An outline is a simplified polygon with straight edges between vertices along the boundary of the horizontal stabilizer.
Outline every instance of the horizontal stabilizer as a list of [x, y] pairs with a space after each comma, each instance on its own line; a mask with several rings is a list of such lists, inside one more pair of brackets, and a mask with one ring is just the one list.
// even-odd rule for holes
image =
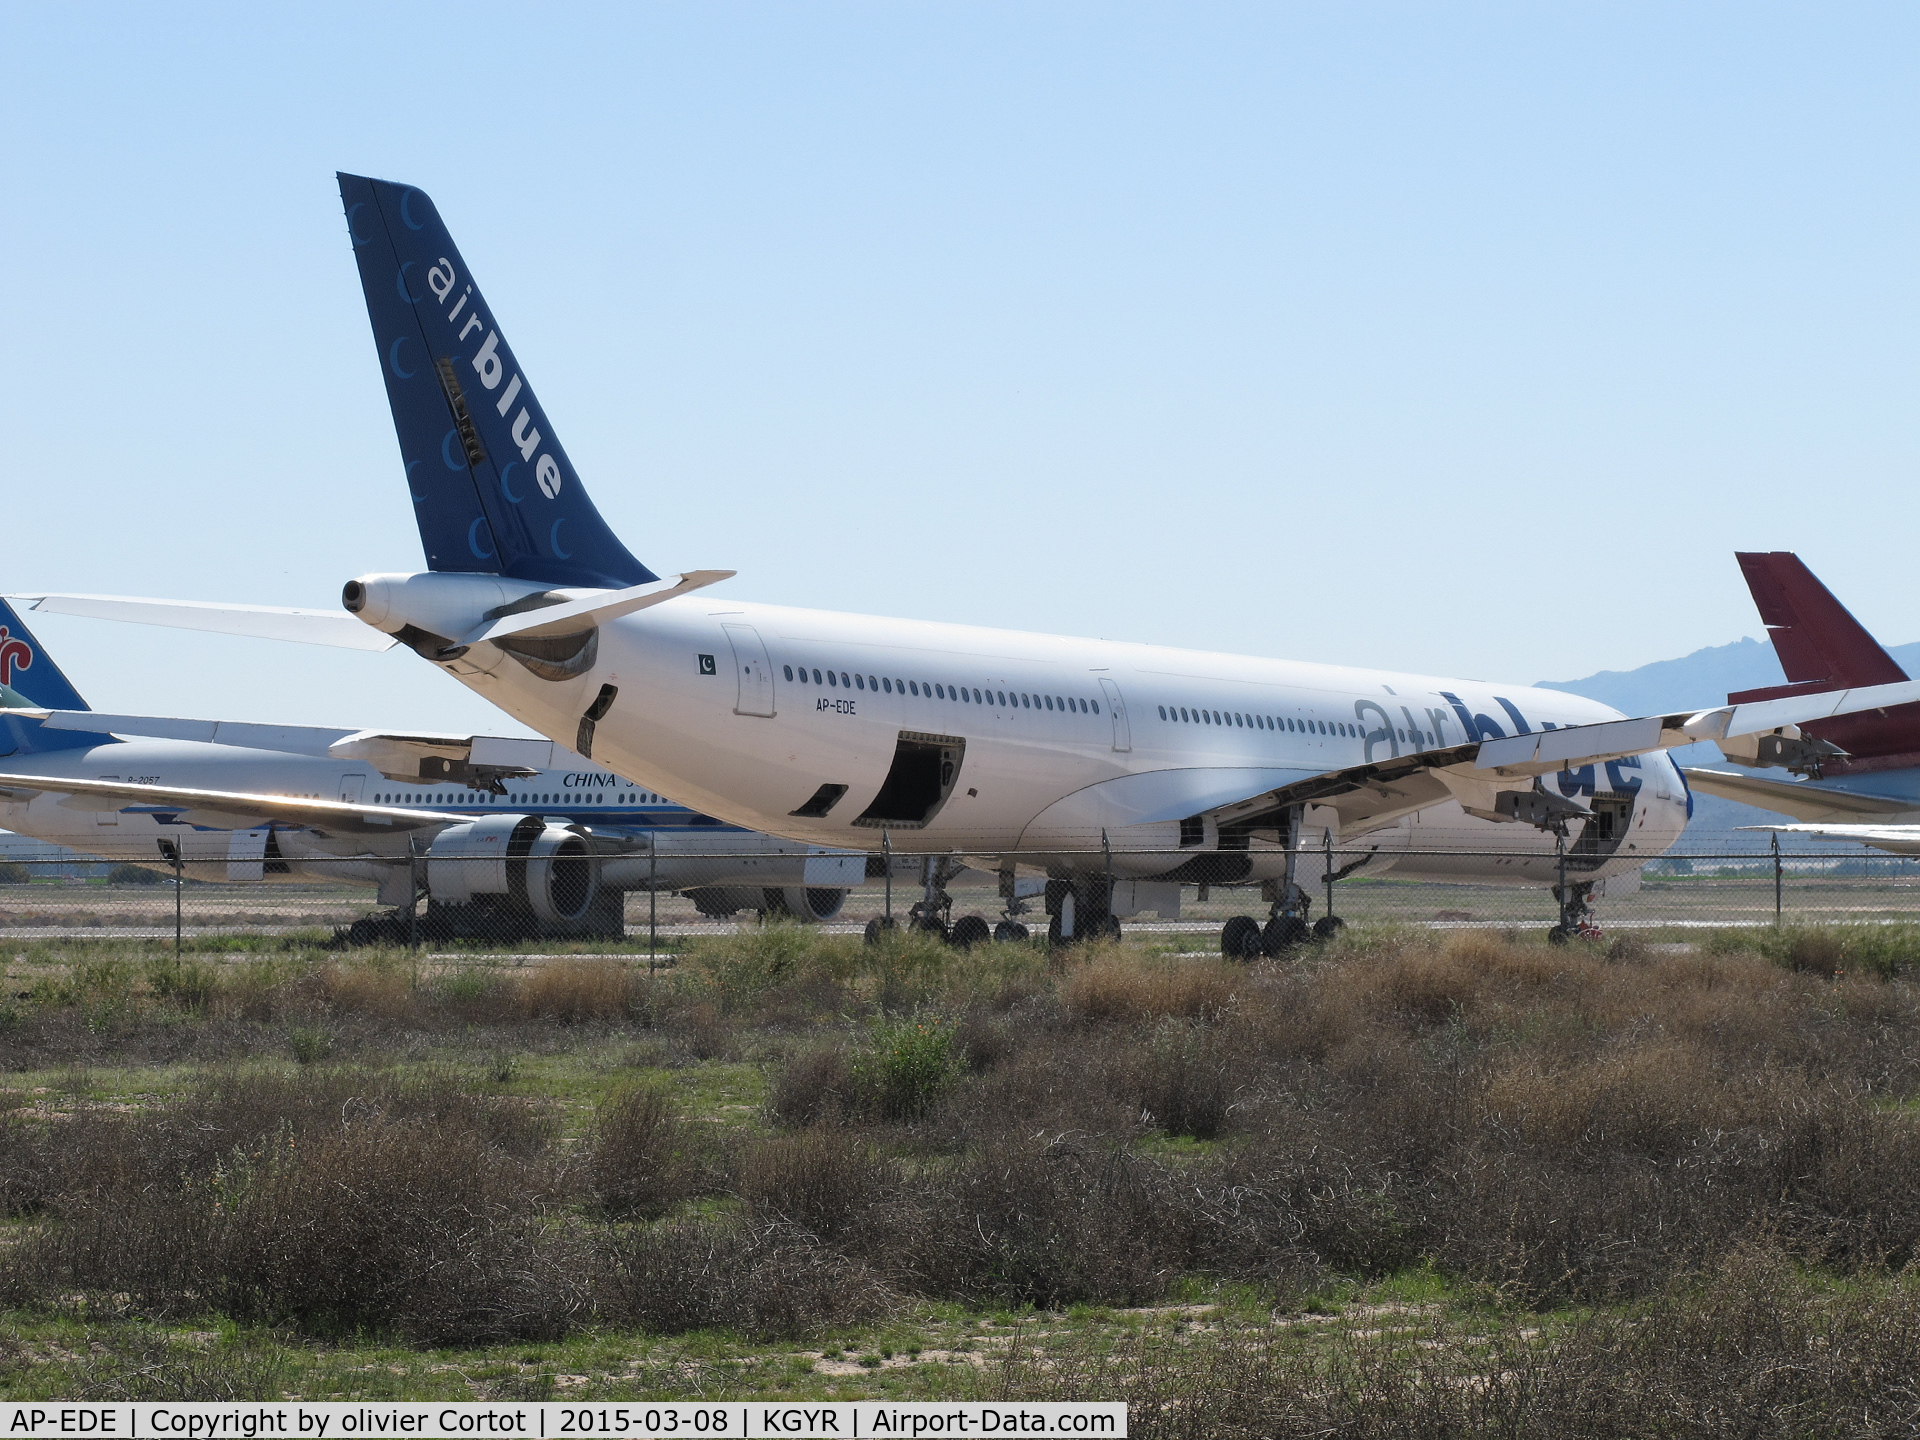
[[701, 570], [677, 575], [552, 606], [521, 612], [485, 622], [457, 642], [468, 645], [515, 636], [533, 638], [574, 633], [733, 577], [738, 572], [730, 570]]
[[84, 594], [43, 594], [6, 596], [27, 603], [30, 611], [113, 620], [248, 637], [297, 642], [376, 652], [387, 650], [399, 642], [366, 626], [344, 611], [318, 610]]

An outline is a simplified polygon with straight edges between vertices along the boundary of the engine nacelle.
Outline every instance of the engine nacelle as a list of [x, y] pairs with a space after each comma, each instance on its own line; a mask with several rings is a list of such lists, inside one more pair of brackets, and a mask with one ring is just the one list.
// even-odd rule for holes
[[542, 816], [495, 815], [448, 827], [436, 836], [428, 853], [427, 878], [432, 900], [445, 905], [470, 904], [481, 897], [498, 896], [523, 907], [544, 924], [564, 928], [578, 925], [589, 915], [599, 890], [599, 864], [592, 855], [586, 836], [573, 828], [549, 824]]
[[743, 910], [754, 910], [769, 916], [783, 916], [806, 923], [825, 922], [835, 918], [843, 907], [847, 893], [845, 889], [818, 887], [703, 886], [684, 891], [701, 913], [710, 918], [725, 918]]

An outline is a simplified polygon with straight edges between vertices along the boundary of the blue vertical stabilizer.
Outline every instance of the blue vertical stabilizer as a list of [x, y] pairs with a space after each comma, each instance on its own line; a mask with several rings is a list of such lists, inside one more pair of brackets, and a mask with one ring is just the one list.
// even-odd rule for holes
[[492, 573], [559, 586], [619, 588], [655, 580], [607, 526], [581, 485], [548, 418], [430, 199], [417, 188], [341, 173], [338, 181], [406, 474], [430, 570]]
[[6, 714], [4, 706], [26, 704], [37, 708], [84, 711], [90, 708], [8, 603], [0, 600], [0, 755], [21, 755], [57, 750], [89, 748], [110, 742], [109, 737], [91, 732], [46, 729], [41, 721]]

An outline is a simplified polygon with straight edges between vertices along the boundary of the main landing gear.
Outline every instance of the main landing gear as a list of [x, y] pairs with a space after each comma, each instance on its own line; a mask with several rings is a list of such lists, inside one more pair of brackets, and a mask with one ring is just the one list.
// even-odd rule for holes
[[1296, 887], [1288, 887], [1290, 896], [1285, 892], [1273, 901], [1268, 918], [1264, 925], [1251, 916], [1234, 916], [1224, 924], [1220, 938], [1221, 953], [1225, 958], [1242, 961], [1277, 957], [1308, 942], [1329, 940], [1345, 927], [1345, 921], [1330, 914], [1308, 923], [1312, 900]]
[[[935, 936], [956, 948], [965, 949], [995, 941], [1026, 940], [1026, 928], [1014, 921], [1004, 919], [995, 927], [980, 915], [964, 915], [956, 919], [951, 917], [952, 897], [945, 889], [945, 882], [960, 868], [957, 862], [929, 856], [924, 863], [922, 898], [909, 907], [906, 930]], [[898, 928], [890, 915], [869, 920], [865, 930], [865, 943], [878, 944], [886, 934]]]

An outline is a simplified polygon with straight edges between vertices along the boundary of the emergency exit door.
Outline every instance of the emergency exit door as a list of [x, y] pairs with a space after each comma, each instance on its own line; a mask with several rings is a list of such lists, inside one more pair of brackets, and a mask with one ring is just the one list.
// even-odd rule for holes
[[736, 714], [769, 717], [775, 714], [772, 671], [764, 644], [754, 627], [738, 624], [722, 624], [732, 650], [738, 681]]
[[1116, 684], [1110, 679], [1102, 678], [1099, 682], [1106, 697], [1112, 724], [1112, 748], [1116, 751], [1126, 752], [1131, 750], [1130, 725], [1124, 700]]

